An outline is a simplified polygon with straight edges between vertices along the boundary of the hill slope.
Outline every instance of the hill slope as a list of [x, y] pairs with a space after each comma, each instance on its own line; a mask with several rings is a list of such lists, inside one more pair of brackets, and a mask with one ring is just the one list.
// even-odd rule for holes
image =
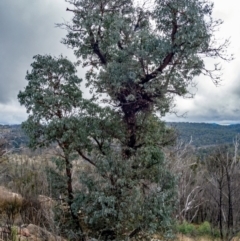
[[21, 125], [0, 125], [0, 138], [2, 138], [6, 140], [8, 144], [8, 147], [13, 148], [18, 148], [21, 146], [26, 146], [28, 141], [28, 139], [27, 137], [21, 128]]
[[192, 138], [193, 142], [191, 143], [197, 147], [204, 146], [222, 144], [226, 144], [233, 143], [233, 139], [237, 136], [236, 135], [240, 133], [240, 124], [224, 126], [216, 124], [199, 123], [177, 122], [170, 122], [166, 124], [171, 127], [175, 128], [178, 133], [180, 138], [186, 142], [188, 142], [192, 136]]

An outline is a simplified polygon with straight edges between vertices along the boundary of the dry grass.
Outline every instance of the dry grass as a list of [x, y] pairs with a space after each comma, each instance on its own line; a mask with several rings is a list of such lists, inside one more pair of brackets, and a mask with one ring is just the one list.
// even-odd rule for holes
[[[178, 234], [176, 240], [179, 241], [221, 241], [221, 239], [219, 238], [213, 238], [205, 236], [194, 237], [190, 237], [182, 234]], [[235, 237], [230, 241], [240, 241], [240, 237]]]

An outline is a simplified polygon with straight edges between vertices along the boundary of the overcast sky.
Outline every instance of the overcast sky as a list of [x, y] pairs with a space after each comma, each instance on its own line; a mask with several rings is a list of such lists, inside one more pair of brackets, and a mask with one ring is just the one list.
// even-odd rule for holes
[[[0, 123], [5, 124], [19, 124], [27, 118], [24, 107], [20, 107], [18, 103], [17, 96], [19, 90], [23, 90], [27, 83], [25, 79], [26, 71], [30, 69], [30, 64], [33, 62], [32, 57], [37, 54], [51, 54], [57, 56], [61, 53], [74, 61], [75, 59], [71, 50], [59, 42], [67, 33], [63, 30], [55, 27], [55, 23], [60, 23], [71, 18], [71, 13], [65, 11], [68, 5], [62, 0], [0, 0], [0, 74]], [[185, 113], [184, 118], [173, 115], [168, 115], [165, 119], [169, 121], [202, 122], [215, 122], [223, 124], [228, 123], [240, 123], [240, 30], [239, 26], [240, 20], [239, 7], [240, 3], [236, 0], [214, 0], [215, 6], [213, 14], [215, 18], [220, 18], [225, 21], [218, 34], [219, 38], [231, 37], [231, 44], [229, 48], [229, 53], [234, 53], [235, 59], [230, 63], [223, 63], [223, 81], [219, 87], [215, 87], [211, 80], [201, 77], [197, 79], [198, 85], [194, 99], [188, 99], [176, 98], [176, 110], [180, 116]], [[79, 67], [79, 75], [83, 77], [83, 72]]]

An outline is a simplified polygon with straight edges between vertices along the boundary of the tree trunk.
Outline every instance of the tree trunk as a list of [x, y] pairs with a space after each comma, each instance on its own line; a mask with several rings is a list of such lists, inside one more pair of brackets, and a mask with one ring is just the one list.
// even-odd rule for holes
[[124, 155], [127, 159], [128, 158], [132, 155], [131, 149], [135, 149], [137, 139], [136, 136], [136, 114], [133, 110], [125, 109], [123, 110], [125, 110], [124, 115], [125, 113], [124, 120], [125, 124], [126, 122], [127, 130], [127, 137], [128, 139], [126, 141], [127, 148], [124, 151]]
[[223, 197], [222, 183], [219, 183], [219, 224], [220, 236], [223, 241], [223, 230], [222, 215], [222, 195]]
[[233, 212], [232, 195], [231, 182], [231, 178], [229, 173], [227, 173], [227, 178], [228, 194], [228, 235], [229, 237], [232, 233], [233, 223]]
[[67, 181], [67, 186], [68, 198], [67, 202], [70, 210], [72, 220], [73, 230], [78, 231], [80, 230], [81, 234], [81, 235], [78, 240], [80, 241], [84, 241], [86, 240], [83, 232], [83, 229], [80, 224], [78, 216], [75, 214], [72, 208], [73, 201], [74, 197], [73, 195], [72, 178], [72, 165], [70, 161], [68, 156], [65, 156], [66, 169]]

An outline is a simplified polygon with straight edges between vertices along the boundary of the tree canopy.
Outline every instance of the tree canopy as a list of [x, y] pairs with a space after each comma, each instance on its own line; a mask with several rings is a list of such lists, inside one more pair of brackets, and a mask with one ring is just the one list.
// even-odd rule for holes
[[88, 84], [96, 88], [96, 93], [107, 93], [110, 97], [110, 102], [120, 107], [125, 114], [130, 108], [134, 113], [147, 109], [156, 108], [162, 112], [168, 111], [169, 98], [174, 94], [181, 95], [187, 94], [187, 88], [192, 82], [194, 77], [203, 74], [209, 75], [216, 84], [219, 80], [219, 68], [216, 63], [214, 70], [207, 69], [204, 57], [228, 59], [225, 51], [228, 44], [227, 40], [219, 44], [215, 38], [215, 32], [222, 23], [222, 20], [213, 20], [212, 15], [213, 3], [205, 0], [162, 0], [138, 2], [126, 0], [114, 1], [86, 1], [66, 0], [72, 5], [72, 9], [66, 9], [74, 14], [72, 22], [60, 25], [66, 27], [68, 33], [63, 43], [75, 50], [75, 55], [82, 60], [83, 65], [93, 67], [87, 72]]
[[153, 112], [157, 111], [162, 115], [169, 112], [174, 95], [184, 96], [188, 94], [188, 88], [193, 82], [193, 78], [202, 74], [207, 75], [217, 84], [220, 79], [220, 67], [216, 62], [212, 69], [207, 69], [204, 58], [218, 58], [226, 60], [231, 58], [226, 55], [227, 40], [219, 44], [215, 38], [215, 32], [222, 23], [222, 20], [213, 20], [212, 15], [213, 3], [205, 0], [162, 0], [139, 2], [126, 0], [114, 1], [86, 1], [66, 0], [73, 7], [69, 9], [74, 15], [71, 23], [59, 24], [67, 29], [68, 33], [63, 43], [74, 49], [75, 54], [85, 66], [91, 67], [86, 76], [88, 83], [95, 91], [96, 95], [105, 93], [108, 97], [105, 101], [120, 109], [128, 127], [129, 135], [128, 146], [134, 148], [138, 145], [135, 133], [136, 129], [136, 116], [140, 113]]

